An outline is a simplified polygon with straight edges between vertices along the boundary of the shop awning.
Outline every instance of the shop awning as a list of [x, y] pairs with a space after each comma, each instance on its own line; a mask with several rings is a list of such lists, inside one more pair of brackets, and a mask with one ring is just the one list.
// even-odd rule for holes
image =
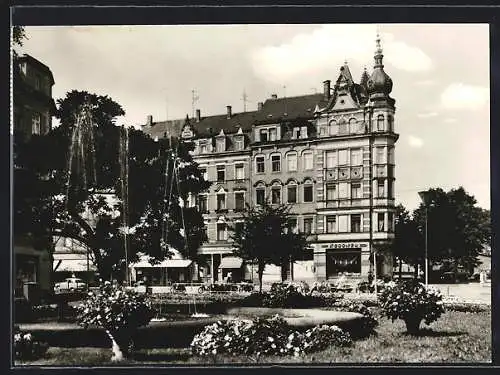
[[238, 257], [223, 257], [221, 261], [220, 268], [225, 269], [237, 269], [241, 268], [244, 260]]
[[77, 272], [96, 271], [96, 268], [91, 261], [87, 264], [86, 258], [85, 260], [79, 259], [60, 259], [58, 260], [54, 260], [53, 264], [53, 268], [54, 272]]
[[185, 268], [191, 265], [192, 261], [187, 259], [169, 259], [163, 261], [159, 263], [151, 263], [145, 260], [142, 260], [136, 263], [130, 265], [131, 268]]

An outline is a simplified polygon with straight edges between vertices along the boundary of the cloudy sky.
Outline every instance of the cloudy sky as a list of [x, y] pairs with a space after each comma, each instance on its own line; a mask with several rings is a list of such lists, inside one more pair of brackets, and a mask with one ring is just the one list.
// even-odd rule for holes
[[152, 115], [155, 121], [182, 118], [192, 113], [192, 90], [196, 90], [197, 101], [195, 107], [201, 109], [202, 115], [225, 113], [226, 105], [232, 105], [234, 112], [244, 111], [243, 91], [247, 94], [246, 110], [255, 110], [258, 103], [274, 94], [292, 96], [322, 91], [322, 82], [327, 79], [335, 80], [344, 61], [348, 63], [355, 80], [359, 81], [363, 68], [372, 69], [377, 28], [381, 34], [386, 72], [393, 78], [394, 86], [391, 96], [396, 99], [395, 129], [400, 135], [396, 149], [396, 199], [412, 210], [419, 202], [417, 191], [431, 187], [455, 188], [461, 185], [478, 200], [479, 206], [490, 208], [489, 89], [489, 30], [487, 24], [432, 24], [344, 25], [234, 25], [212, 26], [169, 26], [27, 27], [28, 39], [20, 52], [30, 54], [51, 67], [55, 80], [53, 95], [56, 99], [64, 96], [67, 91], [75, 89], [108, 95], [121, 104], [127, 113], [118, 123], [136, 126], [145, 122], [147, 115]]

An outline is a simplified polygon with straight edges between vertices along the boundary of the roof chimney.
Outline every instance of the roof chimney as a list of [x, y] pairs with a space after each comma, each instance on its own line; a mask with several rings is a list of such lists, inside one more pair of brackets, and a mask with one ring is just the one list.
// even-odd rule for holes
[[229, 120], [232, 116], [232, 108], [229, 104], [227, 107], [227, 117]]
[[330, 80], [326, 80], [323, 82], [324, 88], [324, 98], [327, 102], [330, 98], [330, 93], [331, 91], [330, 86], [331, 82]]
[[201, 120], [201, 111], [200, 109], [196, 109], [196, 122], [200, 122]]
[[152, 126], [153, 120], [153, 119], [152, 115], [148, 115], [147, 118], [147, 119], [146, 125], [148, 126]]
[[277, 99], [277, 94], [272, 94], [271, 97], [273, 99]]
[[258, 111], [261, 111], [263, 108], [263, 102], [258, 102]]

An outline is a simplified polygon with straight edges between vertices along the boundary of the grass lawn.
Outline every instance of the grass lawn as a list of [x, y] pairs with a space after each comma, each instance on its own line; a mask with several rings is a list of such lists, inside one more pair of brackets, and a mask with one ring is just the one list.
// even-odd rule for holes
[[[138, 351], [134, 359], [119, 364], [139, 366], [153, 364], [200, 365], [280, 363], [284, 364], [311, 363], [407, 363], [416, 362], [439, 363], [461, 363], [466, 362], [491, 363], [491, 312], [469, 313], [448, 311], [440, 319], [429, 326], [423, 325], [422, 335], [416, 337], [407, 335], [403, 321], [392, 322], [383, 317], [379, 319], [380, 324], [376, 329], [377, 335], [357, 341], [349, 348], [330, 347], [325, 350], [300, 357], [268, 357], [230, 356], [218, 355], [212, 358], [191, 356], [189, 349], [151, 349]], [[67, 366], [106, 366], [113, 365], [110, 361], [111, 349], [86, 347], [82, 348], [65, 348], [51, 347], [44, 359], [27, 363], [16, 363], [16, 365]]]

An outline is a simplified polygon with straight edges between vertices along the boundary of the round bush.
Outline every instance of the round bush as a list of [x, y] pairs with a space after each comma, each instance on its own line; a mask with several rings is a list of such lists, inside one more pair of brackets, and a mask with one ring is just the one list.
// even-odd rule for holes
[[384, 315], [393, 320], [400, 319], [404, 321], [408, 332], [414, 334], [419, 332], [422, 320], [428, 325], [438, 319], [444, 311], [442, 296], [439, 291], [431, 288], [426, 288], [424, 284], [416, 280], [410, 280], [398, 283], [387, 283], [384, 289], [381, 293], [379, 299]]

